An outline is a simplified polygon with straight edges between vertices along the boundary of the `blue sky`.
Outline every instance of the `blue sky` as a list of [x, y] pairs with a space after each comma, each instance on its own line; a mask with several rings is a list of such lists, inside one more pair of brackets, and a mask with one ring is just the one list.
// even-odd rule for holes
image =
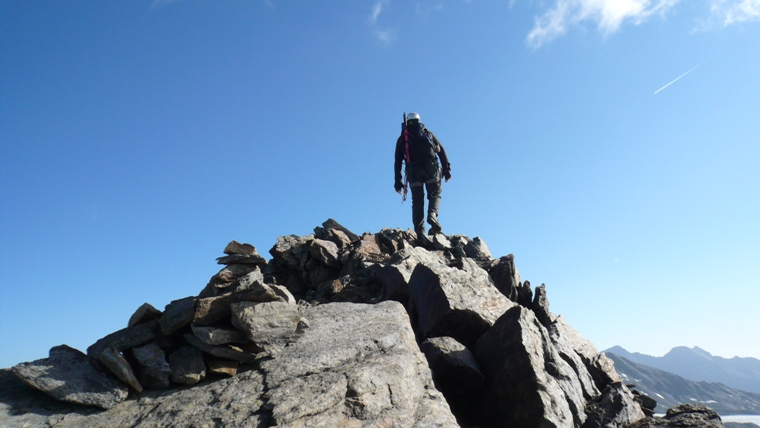
[[124, 326], [135, 309], [146, 301], [161, 309], [171, 300], [197, 294], [219, 268], [214, 260], [231, 239], [252, 243], [266, 256], [279, 235], [306, 235], [330, 216], [357, 233], [389, 227], [411, 228], [411, 207], [393, 191], [393, 151], [403, 112], [416, 111], [444, 145], [451, 159], [453, 179], [444, 185], [440, 217], [445, 233], [482, 237], [496, 257], [513, 253], [522, 276], [536, 286], [546, 282], [552, 311], [562, 315], [601, 350], [618, 344], [631, 351], [662, 355], [674, 346], [698, 346], [716, 355], [760, 358], [760, 167], [760, 0], [672, 0], [418, 1], [381, 0], [320, 2], [217, 0], [58, 2], [0, 0], [0, 344], [0, 368], [47, 356], [48, 348], [65, 343], [83, 350], [99, 338]]

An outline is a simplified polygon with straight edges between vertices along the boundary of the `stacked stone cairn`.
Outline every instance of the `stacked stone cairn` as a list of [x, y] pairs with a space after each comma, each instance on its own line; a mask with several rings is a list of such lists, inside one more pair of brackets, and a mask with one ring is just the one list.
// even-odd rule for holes
[[[299, 388], [266, 392], [261, 397], [289, 401], [288, 411], [270, 405], [269, 423], [250, 426], [309, 426], [329, 420], [351, 427], [377, 423], [382, 400], [360, 392], [386, 382], [385, 393], [400, 388], [396, 382], [354, 368], [323, 385], [333, 373], [303, 367], [325, 363], [326, 355], [312, 356], [320, 362], [298, 362], [294, 358], [302, 336], [319, 327], [310, 324], [326, 318], [316, 308], [352, 303], [370, 306], [336, 306], [332, 312], [351, 314], [349, 307], [382, 307], [385, 312], [398, 306], [411, 325], [410, 334], [426, 358], [435, 389], [425, 395], [434, 402], [441, 392], [449, 404], [426, 413], [438, 413], [434, 423], [418, 409], [414, 420], [397, 417], [390, 426], [564, 427], [624, 427], [645, 418], [639, 399], [621, 381], [611, 361], [565, 322], [563, 317], [550, 313], [545, 284], [532, 289], [529, 282], [521, 279], [512, 254], [494, 259], [482, 239], [440, 234], [422, 240], [411, 230], [387, 229], [358, 236], [330, 218], [308, 236], [282, 236], [271, 249], [269, 262], [251, 245], [231, 241], [217, 261], [224, 266], [197, 295], [173, 301], [161, 311], [146, 303], [133, 314], [126, 327], [95, 342], [85, 354], [64, 345], [51, 349], [49, 358], [16, 365], [12, 371], [26, 383], [61, 400], [108, 409], [127, 399], [130, 387], [138, 397], [143, 390], [158, 390], [203, 382], [290, 363], [293, 373], [303, 370], [301, 378], [288, 380]], [[390, 349], [389, 337], [357, 338], [366, 349]], [[309, 380], [322, 379], [313, 398], [299, 397], [297, 390], [310, 390]], [[396, 391], [386, 399], [384, 413], [403, 406]], [[337, 390], [331, 404], [307, 411], [298, 406], [318, 405]], [[264, 376], [272, 386], [277, 376], [269, 372]], [[369, 309], [363, 309], [368, 323], [373, 322]], [[350, 338], [340, 338], [346, 346], [354, 346]]]

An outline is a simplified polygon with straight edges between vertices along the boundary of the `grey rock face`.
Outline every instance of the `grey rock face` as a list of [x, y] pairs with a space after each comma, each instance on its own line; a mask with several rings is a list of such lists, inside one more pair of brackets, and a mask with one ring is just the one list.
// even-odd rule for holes
[[[442, 396], [433, 386], [431, 375], [425, 359], [418, 349], [403, 306], [395, 302], [384, 302], [376, 305], [333, 303], [309, 308], [305, 314], [312, 326], [304, 334], [284, 349], [280, 357], [261, 364], [266, 376], [270, 400], [268, 405], [278, 426], [380, 426], [397, 427], [428, 426], [451, 427], [458, 426]], [[303, 391], [302, 397], [294, 397], [295, 391]]]
[[338, 246], [333, 242], [319, 239], [315, 239], [312, 243], [310, 249], [310, 253], [313, 258], [329, 266], [340, 266], [338, 250], [339, 252]]
[[549, 329], [552, 338], [562, 337], [572, 348], [582, 361], [592, 378], [597, 389], [602, 390], [608, 385], [621, 380], [615, 369], [613, 361], [597, 351], [594, 345], [587, 339], [582, 336], [567, 323], [564, 318], [560, 314], [555, 320]]
[[79, 351], [64, 345], [51, 348], [48, 358], [28, 363], [22, 363], [13, 367], [12, 371], [27, 384], [59, 400], [107, 409], [111, 408], [126, 399], [128, 392], [127, 386], [122, 383], [114, 377], [96, 369], [86, 355]]
[[467, 243], [464, 248], [467, 257], [480, 260], [490, 260], [492, 257], [490, 251], [487, 246], [485, 242], [479, 237], [475, 237]]
[[451, 268], [437, 264], [432, 265], [418, 264], [409, 280], [409, 290], [410, 298], [418, 313], [420, 331], [428, 337], [450, 336], [466, 346], [472, 347], [480, 336], [487, 331], [506, 310], [514, 305], [494, 287], [488, 274], [470, 259], [463, 259], [463, 269]]
[[164, 351], [154, 343], [150, 343], [140, 347], [131, 348], [133, 356], [137, 362], [137, 370], [140, 383], [147, 388], [154, 389], [160, 389], [168, 387], [170, 383], [171, 370], [166, 358]]
[[202, 354], [200, 350], [192, 346], [183, 346], [183, 347], [169, 355], [169, 363], [171, 370], [171, 380], [176, 383], [192, 385], [197, 383], [205, 378], [206, 372]]
[[[53, 426], [60, 428], [144, 427], [149, 428], [169, 427], [176, 428], [225, 427], [263, 428], [272, 426], [270, 412], [262, 408], [263, 402], [262, 395], [264, 390], [263, 375], [256, 371], [243, 372], [233, 377], [210, 382], [206, 381], [193, 387], [166, 391], [145, 390], [138, 399], [126, 400], [116, 407], [106, 411], [93, 412], [86, 407], [62, 403], [23, 386], [14, 385], [6, 390], [2, 371], [0, 371], [0, 382], [3, 386], [0, 390], [0, 426], [10, 428], [47, 428]], [[19, 409], [29, 409], [28, 413], [19, 414]]]
[[552, 317], [549, 308], [549, 301], [547, 297], [545, 284], [540, 285], [542, 286], [536, 287], [535, 292], [534, 299], [530, 307], [534, 312], [536, 316], [543, 325], [547, 328], [552, 322]]
[[254, 354], [227, 346], [212, 346], [205, 343], [193, 335], [189, 334], [185, 334], [184, 337], [187, 342], [194, 347], [207, 354], [226, 359], [244, 363], [251, 363], [255, 361], [256, 357]]
[[585, 401], [582, 386], [572, 369], [554, 349], [547, 331], [531, 311], [521, 306], [515, 306], [507, 311], [478, 342], [474, 353], [487, 382], [487, 392], [483, 410], [487, 420], [495, 427], [522, 427], [526, 428], [547, 426], [566, 427], [580, 426], [585, 420]]

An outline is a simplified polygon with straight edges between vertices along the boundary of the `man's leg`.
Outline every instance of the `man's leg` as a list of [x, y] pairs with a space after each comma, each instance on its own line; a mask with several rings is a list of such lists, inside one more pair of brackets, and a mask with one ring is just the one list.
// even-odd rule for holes
[[419, 182], [415, 183], [410, 183], [412, 199], [413, 224], [415, 233], [419, 236], [425, 235], [424, 218], [424, 190], [423, 183]]
[[431, 226], [429, 233], [432, 235], [442, 232], [441, 226], [438, 220], [438, 212], [441, 200], [441, 192], [442, 190], [440, 178], [439, 179], [425, 184], [428, 193], [427, 197], [429, 201], [428, 208], [427, 221]]

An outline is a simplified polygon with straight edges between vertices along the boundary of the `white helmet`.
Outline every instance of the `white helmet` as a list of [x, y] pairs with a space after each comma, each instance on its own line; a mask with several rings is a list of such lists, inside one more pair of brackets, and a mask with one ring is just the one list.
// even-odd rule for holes
[[407, 121], [412, 120], [420, 120], [420, 116], [418, 113], [412, 112], [408, 114], [407, 115]]

